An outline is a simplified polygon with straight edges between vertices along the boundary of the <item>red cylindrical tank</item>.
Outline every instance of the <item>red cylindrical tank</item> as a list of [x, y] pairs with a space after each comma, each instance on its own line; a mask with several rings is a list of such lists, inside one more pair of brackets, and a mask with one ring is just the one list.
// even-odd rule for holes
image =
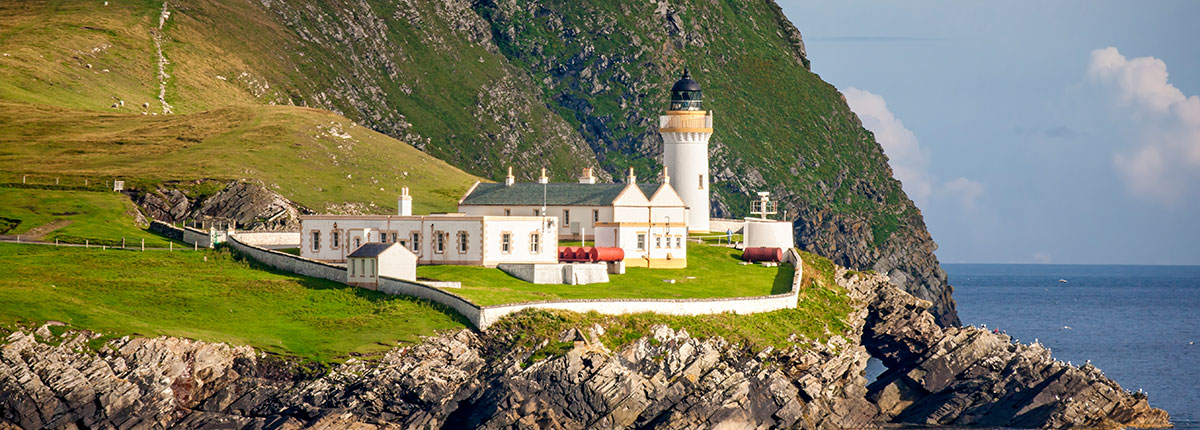
[[624, 258], [624, 252], [622, 248], [612, 247], [596, 247], [595, 250], [595, 257], [593, 261], [612, 262], [622, 261]]
[[575, 248], [571, 247], [559, 247], [559, 261], [568, 261], [574, 259]]
[[594, 255], [595, 251], [595, 247], [581, 247], [577, 248], [575, 256], [576, 256], [576, 260], [583, 262], [591, 262], [596, 260]]
[[746, 248], [743, 253], [742, 260], [749, 262], [781, 262], [783, 257], [783, 252], [781, 248], [761, 247]]

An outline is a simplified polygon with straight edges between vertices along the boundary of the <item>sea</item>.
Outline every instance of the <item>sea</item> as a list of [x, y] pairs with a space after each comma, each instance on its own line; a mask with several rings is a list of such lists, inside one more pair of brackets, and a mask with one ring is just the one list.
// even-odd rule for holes
[[1200, 266], [1064, 265], [948, 264], [944, 263], [963, 324], [1003, 330], [1023, 343], [1038, 342], [1051, 349], [1054, 358], [1080, 365], [1088, 360], [1125, 389], [1146, 391], [1151, 406], [1167, 410], [1177, 429], [1200, 430]]

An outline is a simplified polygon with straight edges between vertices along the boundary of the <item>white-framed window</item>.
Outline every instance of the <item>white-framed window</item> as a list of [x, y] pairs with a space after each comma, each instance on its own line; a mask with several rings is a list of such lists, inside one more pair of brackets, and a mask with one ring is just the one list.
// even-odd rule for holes
[[569, 209], [564, 209], [563, 212], [563, 226], [570, 226], [570, 214]]
[[539, 210], [537, 209], [533, 209], [532, 212], [533, 212], [533, 216], [539, 216]]
[[350, 276], [358, 276], [357, 265], [357, 259], [351, 259], [350, 262], [349, 266]]
[[540, 233], [536, 232], [530, 233], [530, 254], [540, 254], [541, 250], [540, 237]]
[[663, 246], [662, 245], [662, 236], [660, 236], [656, 235], [655, 237], [654, 235], [655, 241], [655, 248], [660, 250]]
[[643, 252], [646, 248], [646, 233], [637, 233], [637, 242], [636, 240], [637, 245], [636, 249]]
[[503, 254], [510, 254], [512, 249], [512, 232], [501, 232], [501, 250]]
[[434, 233], [434, 252], [438, 254], [444, 253], [445, 249], [445, 244], [446, 234], [439, 231]]
[[458, 253], [462, 254], [467, 252], [469, 248], [469, 234], [465, 231], [459, 231], [457, 234], [457, 241]]
[[355, 237], [353, 241], [354, 245], [354, 249], [356, 249], [361, 246], [361, 237]]
[[408, 248], [411, 250], [411, 248], [408, 243], [408, 240], [398, 240], [399, 245], [403, 247]]
[[320, 237], [321, 239], [320, 231], [314, 229], [311, 233], [311, 246], [313, 251], [320, 251]]
[[410, 244], [409, 242], [410, 249], [413, 253], [419, 255], [420, 253], [420, 233], [416, 231], [412, 231], [410, 234]]
[[682, 241], [682, 236], [676, 236], [675, 238], [676, 244], [676, 248], [681, 249], [683, 248]]
[[593, 223], [598, 223], [600, 219], [600, 210], [598, 209], [594, 209], [593, 212]]
[[331, 249], [337, 249], [341, 246], [340, 239], [340, 230], [333, 230], [331, 233]]
[[505, 210], [504, 208], [504, 216], [510, 216], [511, 214], [511, 209], [506, 208]]

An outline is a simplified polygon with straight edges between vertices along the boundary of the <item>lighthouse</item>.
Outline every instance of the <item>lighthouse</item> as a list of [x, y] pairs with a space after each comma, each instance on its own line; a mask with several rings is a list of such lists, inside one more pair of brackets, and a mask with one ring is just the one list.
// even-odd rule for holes
[[710, 228], [710, 189], [708, 143], [712, 133], [712, 112], [703, 109], [700, 85], [690, 77], [686, 67], [682, 76], [673, 86], [670, 92], [670, 102], [665, 115], [661, 115], [659, 131], [664, 143], [664, 157], [663, 164], [671, 174], [669, 182], [688, 208], [688, 231], [693, 232], [708, 232]]

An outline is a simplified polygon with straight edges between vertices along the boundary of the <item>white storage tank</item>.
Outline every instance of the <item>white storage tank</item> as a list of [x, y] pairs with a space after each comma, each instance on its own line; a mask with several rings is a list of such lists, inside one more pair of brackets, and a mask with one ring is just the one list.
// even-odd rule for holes
[[744, 248], [750, 248], [757, 247], [780, 248], [786, 250], [794, 247], [792, 224], [789, 222], [768, 220], [757, 218], [746, 218], [743, 230], [744, 238]]

